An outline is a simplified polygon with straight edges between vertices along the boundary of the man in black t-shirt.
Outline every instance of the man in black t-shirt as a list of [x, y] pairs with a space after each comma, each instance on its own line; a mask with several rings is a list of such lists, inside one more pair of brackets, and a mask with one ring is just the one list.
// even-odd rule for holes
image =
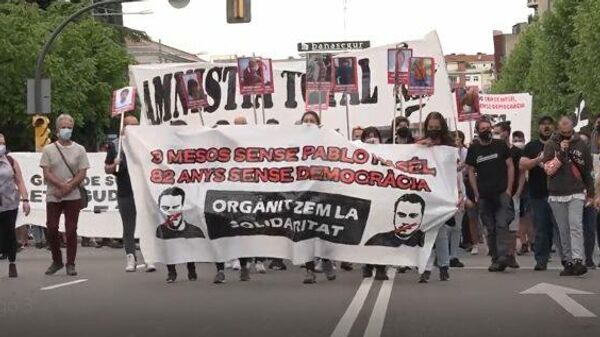
[[523, 190], [525, 182], [525, 171], [519, 169], [519, 163], [522, 156], [522, 150], [510, 143], [511, 130], [510, 121], [497, 123], [494, 127], [494, 138], [504, 141], [509, 148], [510, 156], [513, 162], [514, 174], [512, 189], [512, 200], [515, 213], [514, 219], [509, 226], [509, 230], [513, 236], [512, 245], [510, 251], [510, 260], [509, 267], [514, 268], [520, 268], [515, 258], [517, 239], [517, 232], [519, 228], [520, 217], [520, 200]]
[[476, 129], [479, 136], [479, 142], [472, 144], [468, 151], [466, 162], [468, 166], [469, 180], [479, 207], [481, 221], [487, 229], [487, 240], [490, 254], [492, 258], [492, 263], [488, 270], [492, 272], [504, 271], [510, 265], [510, 249], [513, 238], [509, 230], [509, 225], [515, 216], [512, 203], [512, 189], [514, 177], [514, 167], [508, 146], [501, 140], [492, 139], [492, 126], [489, 120], [481, 119], [477, 124]]
[[[105, 173], [115, 175], [117, 184], [117, 200], [123, 225], [123, 239], [127, 262], [126, 267], [126, 272], [135, 272], [137, 263], [136, 258], [135, 227], [136, 227], [136, 211], [133, 192], [127, 166], [127, 162], [123, 153], [118, 154], [118, 139], [109, 144], [105, 164]], [[124, 117], [124, 126], [121, 137], [126, 127], [139, 124], [137, 118], [131, 114]], [[146, 272], [152, 272], [156, 270], [155, 266], [150, 263], [146, 263]], [[120, 166], [117, 172], [117, 166]]]
[[[539, 119], [538, 127], [539, 139], [533, 140], [526, 144], [523, 152], [523, 156], [520, 161], [520, 167], [525, 170], [529, 171], [529, 188], [530, 204], [533, 211], [536, 235], [535, 243], [535, 255], [536, 265], [534, 270], [539, 271], [546, 270], [554, 237], [558, 239], [554, 229], [556, 227], [553, 215], [548, 200], [547, 177], [543, 167], [542, 161], [544, 146], [551, 136], [554, 129], [554, 121], [550, 116], [545, 116]], [[562, 260], [562, 254], [561, 245], [556, 245]]]

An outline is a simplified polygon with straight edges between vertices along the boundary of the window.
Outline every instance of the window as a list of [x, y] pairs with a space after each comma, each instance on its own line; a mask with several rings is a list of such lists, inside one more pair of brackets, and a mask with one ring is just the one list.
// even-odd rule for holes
[[457, 81], [457, 77], [455, 76], [449, 76], [449, 79], [450, 83], [456, 83]]
[[479, 76], [473, 76], [473, 80], [474, 82], [478, 82], [479, 80]]
[[471, 76], [467, 76], [469, 75], [465, 76], [465, 81], [468, 81], [466, 82], [471, 81]]

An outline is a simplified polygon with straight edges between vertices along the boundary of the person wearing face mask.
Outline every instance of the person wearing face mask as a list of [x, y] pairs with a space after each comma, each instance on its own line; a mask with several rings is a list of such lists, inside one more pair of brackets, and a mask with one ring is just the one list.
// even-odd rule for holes
[[[415, 140], [412, 135], [410, 128], [409, 129], [410, 124], [409, 120], [405, 117], [400, 116], [395, 118], [396, 136], [396, 144], [414, 144]], [[389, 139], [387, 143], [392, 144], [394, 139]], [[391, 127], [393, 131], [394, 126], [394, 122], [392, 121]]]
[[20, 203], [22, 203], [23, 211], [27, 217], [30, 212], [30, 208], [27, 189], [24, 182], [21, 169], [19, 163], [12, 157], [7, 154], [6, 143], [4, 135], [0, 133], [0, 248], [7, 257], [9, 264], [8, 278], [17, 278], [18, 274], [16, 265], [17, 243], [15, 226], [17, 218]]
[[321, 125], [321, 121], [318, 114], [316, 112], [312, 111], [308, 111], [303, 114], [303, 115], [301, 119], [301, 124], [322, 126]]
[[[373, 277], [373, 271], [375, 268], [375, 280], [387, 280], [389, 279], [386, 273], [386, 265], [381, 265], [367, 264], [363, 266], [362, 271], [363, 278], [368, 278]], [[378, 129], [374, 127], [369, 127], [363, 130], [361, 137], [361, 141], [364, 143], [373, 144], [382, 144], [382, 139], [380, 133]]]
[[544, 146], [549, 140], [554, 130], [554, 119], [549, 116], [542, 116], [538, 122], [538, 135], [539, 139], [535, 139], [526, 144], [523, 152], [523, 156], [520, 161], [520, 168], [528, 171], [529, 187], [529, 200], [533, 213], [533, 217], [535, 225], [535, 246], [534, 257], [536, 261], [534, 271], [543, 271], [547, 269], [547, 264], [549, 260], [552, 244], [556, 241], [556, 246], [562, 262], [563, 259], [562, 250], [554, 217], [548, 202], [547, 176], [544, 170], [542, 161]]
[[[464, 199], [462, 183], [462, 173], [458, 171], [456, 177], [459, 191], [458, 204], [459, 211], [456, 216], [450, 219], [440, 227], [435, 241], [434, 250], [435, 256], [440, 273], [439, 277], [441, 281], [447, 281], [451, 278], [449, 274], [451, 237], [456, 238], [460, 241], [460, 226], [464, 212]], [[451, 136], [445, 118], [438, 112], [431, 112], [426, 118], [423, 127], [423, 133], [425, 137], [416, 143], [420, 145], [431, 146], [450, 146], [454, 147], [456, 142]], [[432, 254], [429, 260], [424, 273], [420, 277], [419, 283], [427, 283], [429, 280], [434, 260], [434, 254]], [[458, 243], [455, 239], [456, 246], [452, 249], [458, 250]]]
[[[521, 194], [520, 193], [519, 209], [517, 213], [520, 217], [518, 233], [518, 237], [521, 243], [521, 247], [517, 254], [518, 255], [524, 255], [533, 250], [535, 239], [530, 206], [529, 205], [529, 185], [527, 179], [527, 171], [519, 167], [520, 160], [515, 163], [515, 171], [518, 168], [524, 173], [524, 183]], [[522, 150], [521, 157], [523, 157], [523, 151], [525, 147], [525, 137], [523, 131], [514, 131], [512, 134], [512, 146]]]
[[514, 219], [510, 224], [509, 229], [513, 238], [509, 258], [509, 267], [515, 269], [521, 268], [520, 267], [516, 260], [516, 247], [517, 233], [520, 221], [520, 202], [525, 182], [525, 171], [519, 169], [519, 163], [522, 156], [522, 150], [519, 148], [511, 144], [510, 139], [511, 132], [510, 121], [504, 121], [496, 124], [493, 129], [493, 137], [506, 143], [509, 148], [510, 155], [513, 161], [514, 168], [514, 177], [512, 189], [512, 201], [515, 213]]
[[595, 193], [594, 185], [592, 176], [593, 164], [590, 150], [587, 146], [573, 130], [573, 122], [568, 116], [562, 116], [558, 123], [558, 130], [545, 145], [542, 162], [548, 178], [549, 203], [559, 228], [559, 235], [565, 262], [564, 269], [559, 275], [564, 276], [578, 276], [587, 273], [587, 269], [583, 263], [584, 253], [583, 232], [582, 223], [584, 206], [591, 204], [594, 199]]
[[472, 144], [468, 151], [466, 162], [468, 166], [469, 182], [473, 191], [475, 200], [478, 204], [481, 221], [487, 229], [487, 242], [492, 262], [488, 270], [492, 272], [502, 272], [507, 268], [510, 262], [510, 249], [514, 240], [509, 230], [509, 226], [515, 216], [512, 201], [512, 192], [514, 176], [514, 165], [506, 142], [492, 138], [492, 126], [489, 120], [482, 118], [477, 122], [476, 127], [479, 137], [479, 141]]
[[73, 118], [67, 114], [61, 114], [56, 120], [56, 128], [58, 137], [57, 141], [44, 147], [40, 162], [44, 177], [47, 182], [46, 207], [48, 241], [52, 254], [52, 263], [45, 275], [52, 275], [64, 267], [60, 246], [59, 231], [59, 221], [62, 214], [65, 218], [66, 246], [67, 253], [66, 268], [67, 275], [76, 276], [75, 262], [77, 249], [77, 227], [78, 219], [81, 208], [81, 199], [88, 196], [81, 195], [79, 188], [86, 176], [87, 171], [90, 167], [85, 148], [71, 140], [72, 132], [75, 125]]
[[[127, 162], [124, 153], [117, 153], [119, 140], [116, 138], [113, 142], [109, 143], [107, 154], [105, 161], [105, 172], [116, 176], [117, 190], [117, 200], [122, 221], [123, 227], [123, 240], [126, 257], [126, 272], [135, 272], [137, 267], [135, 236], [136, 220], [136, 211], [133, 192], [127, 166]], [[126, 115], [124, 118], [124, 126], [120, 137], [125, 137], [125, 129], [130, 126], [134, 126], [140, 124], [134, 115]], [[156, 269], [152, 263], [146, 263], [146, 272], [154, 272]], [[119, 170], [117, 172], [117, 166], [119, 166]]]

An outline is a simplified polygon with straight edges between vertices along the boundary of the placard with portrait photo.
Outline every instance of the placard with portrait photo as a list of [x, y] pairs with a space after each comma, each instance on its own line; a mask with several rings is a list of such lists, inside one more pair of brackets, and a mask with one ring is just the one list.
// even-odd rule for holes
[[435, 65], [434, 59], [430, 57], [411, 57], [409, 63], [410, 64], [409, 73], [408, 94], [412, 96], [433, 95], [434, 93]]
[[357, 61], [356, 57], [337, 57], [333, 59], [333, 75], [332, 75], [334, 79], [332, 91], [335, 92], [358, 93], [357, 65]]
[[477, 120], [481, 117], [481, 113], [479, 103], [479, 88], [476, 86], [473, 86], [465, 88], [464, 87], [456, 88], [455, 92], [455, 96], [457, 107], [458, 121], [460, 122], [472, 120]]
[[[327, 110], [329, 106], [329, 91], [323, 90], [310, 90], [306, 89], [306, 102], [305, 111], [311, 111]], [[320, 94], [320, 100], [318, 99]]]
[[261, 64], [263, 78], [264, 88], [263, 94], [273, 94], [274, 92], [274, 82], [273, 78], [272, 59], [262, 58], [260, 62]]
[[178, 79], [178, 86], [180, 90], [180, 94], [184, 108], [189, 109], [198, 109], [207, 106], [207, 97], [203, 85], [203, 76], [201, 72], [191, 72], [181, 75]]
[[409, 61], [413, 54], [413, 49], [407, 48], [401, 48], [399, 49], [388, 49], [388, 84], [394, 84], [396, 80], [398, 84], [408, 84]]
[[125, 87], [114, 91], [113, 90], [111, 115], [114, 117], [126, 112], [135, 110], [136, 98], [136, 87]]
[[329, 91], [332, 86], [332, 76], [333, 58], [331, 54], [323, 53], [312, 53], [307, 55], [306, 76], [306, 86], [307, 90], [324, 90]]
[[261, 95], [264, 91], [264, 85], [263, 70], [261, 64], [261, 59], [257, 57], [245, 57], [241, 58], [238, 58], [238, 74], [240, 90], [241, 95]]

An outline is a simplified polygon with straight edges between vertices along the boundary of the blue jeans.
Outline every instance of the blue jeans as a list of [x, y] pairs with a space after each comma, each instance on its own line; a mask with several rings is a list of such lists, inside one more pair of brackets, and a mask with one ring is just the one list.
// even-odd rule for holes
[[584, 208], [583, 219], [583, 224], [584, 246], [585, 256], [586, 262], [590, 262], [593, 263], [593, 255], [596, 243], [597, 212], [593, 206]]
[[[543, 264], [547, 264], [550, 256], [550, 253], [553, 242], [555, 230], [555, 222], [551, 208], [546, 198], [532, 198], [530, 200], [530, 204], [533, 211], [535, 232], [536, 237], [535, 242], [535, 259], [537, 263]], [[562, 252], [561, 244], [556, 244], [557, 248]]]

